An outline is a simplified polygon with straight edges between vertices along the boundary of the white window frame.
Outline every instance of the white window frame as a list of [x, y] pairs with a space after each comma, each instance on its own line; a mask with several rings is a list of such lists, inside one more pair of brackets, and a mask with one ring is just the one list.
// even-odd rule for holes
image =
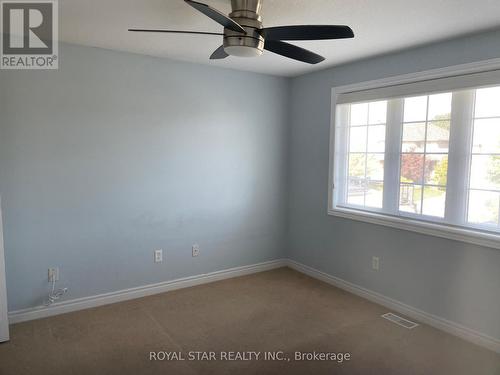
[[[345, 168], [341, 172], [334, 169], [336, 157], [345, 154], [345, 142], [335, 139], [336, 122], [337, 113], [337, 100], [339, 95], [354, 92], [425, 81], [462, 75], [485, 72], [495, 70], [500, 70], [500, 58], [437, 69], [348, 85], [333, 87], [331, 101], [330, 147], [329, 158], [328, 209], [328, 215], [376, 224], [459, 241], [493, 248], [500, 249], [500, 234], [481, 229], [467, 228], [457, 225], [441, 223], [437, 220], [426, 220], [424, 215], [414, 219], [411, 215], [395, 216], [372, 209], [368, 210], [334, 206], [335, 173], [345, 173]], [[456, 200], [457, 194], [463, 196], [461, 192], [456, 192], [456, 188], [466, 184], [457, 182], [468, 178], [464, 173], [456, 175], [452, 173], [447, 177], [457, 183], [449, 183], [446, 200]], [[394, 194], [395, 186], [399, 189], [399, 176], [394, 176], [395, 172], [385, 169], [384, 194]], [[458, 142], [466, 142], [469, 135], [461, 129], [452, 133], [449, 143]], [[386, 150], [386, 157], [398, 158], [395, 162], [399, 164], [399, 150]], [[394, 142], [387, 138], [386, 145], [393, 148], [400, 147], [400, 142]], [[447, 207], [457, 208], [461, 212], [465, 212], [466, 208], [448, 204]], [[447, 210], [445, 214], [447, 218], [455, 217], [453, 213]], [[398, 119], [388, 118], [387, 126], [390, 127], [392, 122]], [[387, 132], [391, 137], [398, 138], [400, 134]], [[458, 157], [453, 155], [450, 146], [449, 160]], [[451, 117], [464, 115], [455, 110]], [[460, 97], [454, 95], [454, 100], [460, 100]], [[390, 210], [396, 212], [397, 208]], [[396, 111], [387, 111], [391, 113]]]

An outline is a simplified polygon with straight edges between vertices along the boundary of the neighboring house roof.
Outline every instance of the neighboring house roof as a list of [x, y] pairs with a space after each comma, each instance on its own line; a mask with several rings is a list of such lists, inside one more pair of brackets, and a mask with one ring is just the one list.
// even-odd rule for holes
[[[439, 126], [430, 124], [427, 128], [427, 141], [442, 142], [449, 142], [449, 129]], [[412, 126], [406, 125], [404, 131], [404, 142], [423, 142], [425, 139], [425, 126], [417, 124], [421, 126]]]

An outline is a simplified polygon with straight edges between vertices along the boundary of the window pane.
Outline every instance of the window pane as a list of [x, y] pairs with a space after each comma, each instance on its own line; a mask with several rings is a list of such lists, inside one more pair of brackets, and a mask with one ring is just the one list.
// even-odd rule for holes
[[365, 165], [366, 155], [364, 154], [350, 154], [349, 157], [349, 171], [348, 175], [354, 177], [359, 177], [364, 179], [365, 177]]
[[362, 126], [360, 127], [354, 127], [350, 128], [350, 144], [349, 148], [350, 152], [365, 152], [366, 150], [366, 146], [367, 128], [366, 126]]
[[500, 190], [500, 156], [490, 155], [473, 155], [472, 160], [470, 180], [470, 187], [474, 189], [485, 189]]
[[423, 182], [423, 171], [424, 155], [420, 154], [403, 154], [401, 160], [401, 182], [410, 182], [420, 184]]
[[406, 98], [404, 102], [404, 122], [409, 122], [426, 121], [427, 117], [427, 96], [422, 96], [420, 97]]
[[437, 120], [450, 119], [451, 117], [452, 93], [446, 93], [442, 94], [433, 95], [429, 96], [429, 107], [428, 120], [431, 121]]
[[366, 178], [372, 180], [383, 181], [384, 177], [384, 154], [367, 154], [367, 173]]
[[385, 152], [385, 141], [386, 125], [378, 125], [376, 126], [368, 126], [368, 152]]
[[441, 121], [437, 121], [429, 122], [427, 128], [427, 135], [426, 152], [443, 152], [447, 153], [449, 148], [450, 125], [450, 121], [443, 120]]
[[480, 89], [476, 90], [476, 97], [475, 116], [476, 118], [487, 117], [491, 117], [500, 116], [500, 87]]
[[403, 124], [403, 137], [402, 152], [424, 152], [425, 136], [425, 131], [426, 127], [425, 123], [413, 123], [409, 124]]
[[365, 206], [369, 207], [378, 208], [382, 208], [383, 200], [383, 183], [377, 182], [368, 182], [365, 200]]
[[492, 225], [497, 225], [499, 212], [499, 193], [493, 192], [477, 191], [471, 190], [469, 194], [468, 220], [470, 223]]
[[426, 155], [425, 162], [425, 183], [428, 184], [446, 186], [447, 182], [448, 160], [448, 155]]
[[406, 184], [401, 184], [400, 189], [400, 203], [399, 207], [400, 211], [413, 213], [417, 214], [421, 214], [421, 207], [422, 187], [418, 185]]
[[380, 101], [378, 102], [373, 102], [369, 104], [369, 124], [385, 124], [387, 120], [387, 101]]
[[[343, 203], [364, 207], [382, 208], [383, 190], [385, 141], [387, 112], [387, 101], [378, 101], [374, 102], [349, 105], [350, 109], [348, 132], [349, 140], [347, 180], [347, 202]], [[344, 115], [345, 121], [348, 117]]]
[[445, 214], [446, 188], [431, 187], [425, 186], [423, 194], [423, 201], [422, 214], [425, 215], [443, 218]]
[[500, 119], [486, 119], [484, 120], [475, 120], [474, 125], [473, 148], [473, 153], [500, 153]]
[[367, 125], [368, 117], [368, 103], [363, 103], [361, 104], [355, 104], [351, 105], [350, 124], [355, 126], [356, 125]]
[[348, 190], [348, 196], [347, 203], [355, 205], [364, 206], [365, 179], [363, 178], [349, 177]]

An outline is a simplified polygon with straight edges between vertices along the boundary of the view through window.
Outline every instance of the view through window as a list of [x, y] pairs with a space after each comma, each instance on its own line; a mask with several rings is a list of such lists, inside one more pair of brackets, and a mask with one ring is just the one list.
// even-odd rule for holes
[[[371, 211], [389, 215], [495, 231], [500, 230], [500, 86], [453, 91], [341, 104], [337, 105], [336, 126], [336, 150], [334, 160], [334, 208], [347, 208], [362, 211]], [[453, 133], [462, 135], [454, 138]]]

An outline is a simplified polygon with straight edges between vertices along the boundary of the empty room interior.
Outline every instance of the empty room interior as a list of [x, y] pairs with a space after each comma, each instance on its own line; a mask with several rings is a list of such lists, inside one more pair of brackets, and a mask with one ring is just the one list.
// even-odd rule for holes
[[500, 375], [500, 2], [495, 0], [334, 0], [33, 0], [1, 0], [0, 19], [0, 375], [61, 374], [275, 374]]

